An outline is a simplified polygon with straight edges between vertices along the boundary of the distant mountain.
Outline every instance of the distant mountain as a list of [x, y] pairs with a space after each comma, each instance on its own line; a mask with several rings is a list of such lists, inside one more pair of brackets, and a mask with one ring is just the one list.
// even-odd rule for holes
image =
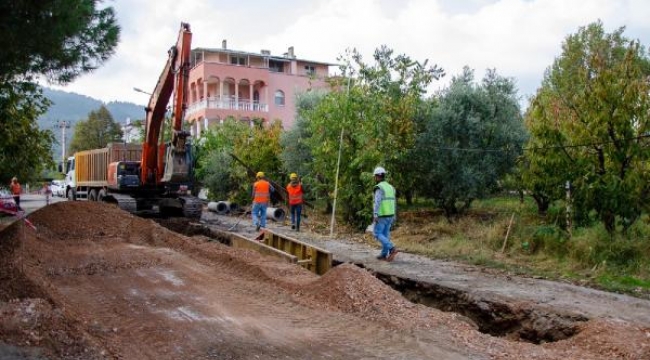
[[127, 118], [134, 120], [142, 120], [145, 116], [144, 105], [139, 105], [127, 102], [114, 102], [104, 103], [100, 100], [83, 95], [43, 87], [44, 96], [49, 99], [53, 103], [45, 114], [38, 118], [38, 123], [40, 128], [54, 131], [58, 143], [53, 144], [53, 153], [56, 160], [61, 159], [61, 150], [62, 132], [58, 124], [63, 121], [69, 122], [70, 128], [66, 129], [66, 147], [67, 147], [74, 131], [74, 127], [78, 121], [87, 119], [89, 113], [98, 109], [103, 105], [108, 109], [115, 121], [121, 124], [125, 124]]
[[70, 121], [73, 125], [80, 120], [85, 120], [90, 112], [98, 109], [103, 105], [108, 109], [116, 122], [120, 123], [124, 123], [127, 117], [133, 120], [144, 119], [145, 115], [144, 109], [144, 105], [139, 105], [127, 102], [114, 102], [104, 103], [101, 101], [84, 95], [47, 88], [43, 88], [44, 95], [53, 103], [46, 113], [39, 118], [39, 125], [43, 128], [56, 125], [57, 121]]

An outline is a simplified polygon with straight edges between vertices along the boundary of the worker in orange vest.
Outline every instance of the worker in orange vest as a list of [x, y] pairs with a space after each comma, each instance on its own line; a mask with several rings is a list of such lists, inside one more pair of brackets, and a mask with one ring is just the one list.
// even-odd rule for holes
[[296, 231], [300, 231], [300, 224], [303, 200], [303, 194], [304, 194], [302, 185], [296, 173], [292, 173], [290, 176], [290, 183], [286, 187], [288, 195], [288, 203], [290, 208], [291, 220], [291, 228]]
[[273, 187], [265, 178], [265, 174], [261, 171], [256, 174], [256, 181], [253, 185], [252, 190], [253, 203], [252, 210], [253, 225], [255, 225], [257, 231], [266, 227], [266, 216], [267, 210], [271, 197], [271, 193], [275, 191]]
[[13, 196], [14, 200], [16, 204], [16, 210], [21, 211], [23, 210], [20, 206], [20, 195], [22, 191], [21, 185], [18, 181], [17, 177], [13, 177], [10, 186], [10, 190]]

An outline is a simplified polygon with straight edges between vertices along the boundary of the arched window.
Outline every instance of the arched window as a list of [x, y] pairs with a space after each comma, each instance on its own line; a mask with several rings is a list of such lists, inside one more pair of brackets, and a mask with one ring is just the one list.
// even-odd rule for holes
[[285, 95], [283, 91], [279, 90], [278, 89], [275, 93], [275, 105], [284, 106], [285, 104]]

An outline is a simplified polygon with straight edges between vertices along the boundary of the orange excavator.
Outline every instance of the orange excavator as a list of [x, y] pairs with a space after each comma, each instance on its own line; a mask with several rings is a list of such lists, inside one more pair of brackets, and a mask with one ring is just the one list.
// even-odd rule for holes
[[[67, 184], [66, 195], [70, 200], [80, 200], [84, 199], [117, 203], [121, 208], [134, 213], [147, 212], [156, 212], [166, 215], [177, 215], [193, 218], [201, 217], [202, 203], [198, 198], [191, 195], [194, 181], [193, 156], [188, 132], [181, 128], [187, 105], [188, 82], [190, 67], [191, 33], [189, 24], [182, 23], [177, 42], [168, 52], [168, 60], [151, 95], [146, 111], [144, 142], [141, 147], [135, 144], [110, 143], [106, 148], [78, 152], [68, 160], [66, 180]], [[164, 143], [162, 134], [169, 102], [172, 97], [171, 142]]]
[[[161, 210], [182, 209], [183, 214], [190, 217], [200, 216], [202, 205], [199, 199], [189, 195], [193, 182], [193, 160], [191, 144], [188, 140], [190, 134], [182, 129], [182, 125], [187, 105], [188, 86], [190, 67], [191, 40], [192, 36], [189, 24], [181, 22], [181, 27], [176, 45], [172, 46], [168, 52], [168, 59], [150, 99], [146, 109], [145, 136], [142, 150], [140, 182], [144, 190], [153, 190], [154, 194], [159, 193], [163, 196], [156, 201]], [[167, 106], [173, 93], [172, 116], [172, 135], [171, 142], [166, 144], [160, 142], [162, 129], [167, 111]]]

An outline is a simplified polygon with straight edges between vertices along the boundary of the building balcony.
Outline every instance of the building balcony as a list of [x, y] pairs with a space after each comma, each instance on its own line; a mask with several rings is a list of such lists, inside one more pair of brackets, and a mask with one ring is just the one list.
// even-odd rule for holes
[[268, 104], [257, 101], [251, 101], [247, 99], [241, 99], [237, 100], [231, 97], [222, 97], [224, 98], [218, 97], [210, 97], [195, 103], [189, 106], [186, 112], [186, 116], [190, 116], [195, 113], [203, 110], [214, 109], [256, 112], [263, 113], [267, 113], [269, 110]]

